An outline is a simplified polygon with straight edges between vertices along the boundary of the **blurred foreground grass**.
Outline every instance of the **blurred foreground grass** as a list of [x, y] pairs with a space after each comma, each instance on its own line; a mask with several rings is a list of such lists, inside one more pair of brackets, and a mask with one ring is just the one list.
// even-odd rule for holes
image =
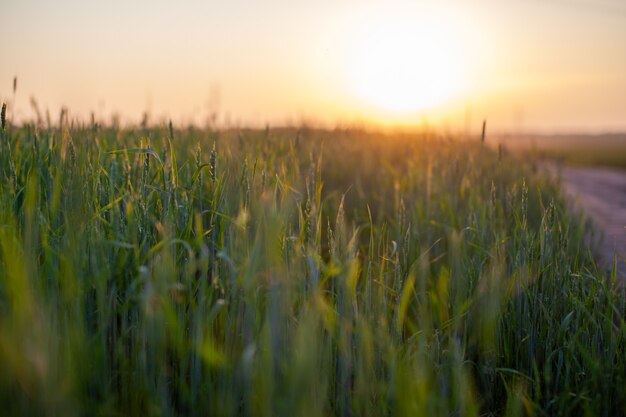
[[95, 126], [56, 128], [4, 127], [0, 139], [0, 408], [5, 415], [231, 415], [254, 416], [617, 415], [626, 413], [625, 298], [596, 267], [584, 242], [585, 224], [567, 214], [553, 186], [505, 155], [503, 160], [486, 146], [431, 136], [383, 136], [360, 132], [296, 129], [213, 132], [162, 128], [126, 130]]

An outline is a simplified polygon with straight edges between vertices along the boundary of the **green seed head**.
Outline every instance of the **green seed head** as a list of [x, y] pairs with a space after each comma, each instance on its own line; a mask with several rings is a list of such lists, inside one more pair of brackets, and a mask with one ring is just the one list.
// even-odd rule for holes
[[211, 180], [215, 181], [216, 180], [217, 160], [217, 156], [215, 143], [214, 143], [210, 154], [210, 158], [209, 160], [210, 168], [209, 166]]
[[195, 153], [195, 162], [196, 168], [199, 168], [201, 165], [201, 148], [200, 143], [198, 143]]

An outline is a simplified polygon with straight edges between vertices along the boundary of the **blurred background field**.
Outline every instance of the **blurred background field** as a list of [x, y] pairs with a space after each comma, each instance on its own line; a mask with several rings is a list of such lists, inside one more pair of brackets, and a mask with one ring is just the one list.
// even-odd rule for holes
[[536, 158], [544, 158], [555, 162], [573, 166], [601, 167], [602, 166], [626, 169], [626, 134], [615, 133], [611, 134], [574, 134], [542, 135], [538, 134], [518, 136], [512, 135], [502, 136], [498, 139], [513, 151], [529, 154]]

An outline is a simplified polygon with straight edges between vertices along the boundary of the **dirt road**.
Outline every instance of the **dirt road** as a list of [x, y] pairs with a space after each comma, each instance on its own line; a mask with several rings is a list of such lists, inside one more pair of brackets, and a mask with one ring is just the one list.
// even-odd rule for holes
[[598, 247], [601, 266], [606, 267], [612, 265], [614, 253], [617, 257], [618, 263], [618, 273], [624, 280], [626, 276], [626, 170], [590, 167], [581, 168], [567, 167], [559, 167], [557, 173], [561, 179], [567, 197], [573, 202], [574, 206], [583, 210], [603, 236]]

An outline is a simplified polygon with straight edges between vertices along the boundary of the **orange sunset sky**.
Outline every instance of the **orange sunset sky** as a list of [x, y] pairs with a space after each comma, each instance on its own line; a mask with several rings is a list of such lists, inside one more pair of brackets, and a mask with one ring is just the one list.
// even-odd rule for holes
[[[176, 123], [204, 123], [213, 112], [219, 124], [273, 125], [306, 122], [324, 126], [347, 125], [419, 126], [424, 123], [460, 130], [469, 124], [473, 129], [485, 117], [492, 129], [505, 132], [587, 132], [626, 131], [626, 3], [619, 0], [559, 0], [393, 1], [379, 2], [322, 0], [313, 2], [270, 0], [262, 2], [230, 1], [118, 1], [95, 2], [71, 0], [61, 2], [22, 0], [4, 3], [0, 17], [0, 99], [9, 102], [9, 114], [17, 121], [33, 117], [29, 97], [34, 96], [42, 109], [49, 109], [55, 121], [61, 106], [67, 106], [74, 117], [87, 118], [91, 112], [105, 121], [115, 112], [127, 123], [137, 123], [147, 111], [154, 121], [171, 117]], [[13, 76], [19, 78], [16, 96], [12, 92]]]

